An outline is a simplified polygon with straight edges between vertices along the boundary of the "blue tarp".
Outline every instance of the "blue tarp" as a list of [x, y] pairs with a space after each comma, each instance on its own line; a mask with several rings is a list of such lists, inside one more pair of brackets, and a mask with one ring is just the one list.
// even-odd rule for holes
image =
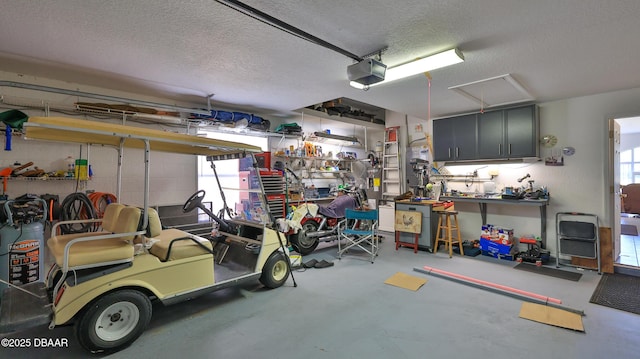
[[210, 115], [195, 114], [191, 114], [193, 118], [216, 120], [223, 122], [237, 122], [243, 120], [247, 120], [249, 124], [260, 124], [264, 121], [261, 117], [246, 113], [212, 110]]

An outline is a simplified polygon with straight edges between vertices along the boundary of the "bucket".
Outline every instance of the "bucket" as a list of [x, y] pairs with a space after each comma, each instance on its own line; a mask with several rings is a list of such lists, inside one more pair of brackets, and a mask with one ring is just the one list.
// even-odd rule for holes
[[383, 145], [381, 141], [377, 141], [375, 145], [375, 152], [379, 153], [383, 152]]
[[372, 210], [377, 208], [376, 199], [367, 199], [367, 204], [369, 208], [370, 209]]
[[495, 193], [496, 188], [495, 184], [496, 183], [492, 181], [488, 181], [484, 183], [483, 188], [485, 194], [490, 194]]
[[88, 170], [88, 160], [84, 159], [76, 159], [75, 161], [75, 165], [74, 176], [76, 179], [83, 180], [87, 180], [89, 179]]
[[442, 185], [440, 184], [434, 184], [432, 188], [433, 193], [432, 198], [437, 201], [439, 201], [440, 195], [441, 197]]

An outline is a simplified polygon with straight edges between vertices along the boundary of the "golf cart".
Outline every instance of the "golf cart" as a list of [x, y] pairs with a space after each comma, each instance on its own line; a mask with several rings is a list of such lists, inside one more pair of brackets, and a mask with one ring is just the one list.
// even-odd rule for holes
[[[271, 228], [270, 217], [259, 190], [255, 192], [266, 210], [265, 215], [251, 218], [220, 218], [202, 206], [204, 191], [198, 191], [187, 200], [182, 209], [189, 211], [199, 208], [213, 218], [218, 228], [217, 234], [208, 239], [174, 228], [164, 229], [157, 212], [148, 204], [150, 151], [160, 151], [207, 156], [215, 171], [214, 161], [250, 156], [255, 164], [253, 153], [262, 151], [255, 146], [129, 126], [65, 118], [47, 117], [32, 117], [24, 124], [25, 138], [112, 146], [118, 149], [118, 199], [121, 179], [121, 161], [125, 147], [142, 148], [144, 153], [144, 204], [141, 208], [118, 203], [109, 204], [102, 219], [85, 220], [100, 222], [98, 232], [58, 234], [58, 227], [65, 224], [78, 223], [83, 220], [56, 223], [47, 242], [48, 250], [55, 260], [44, 282], [32, 282], [20, 287], [10, 285], [4, 290], [0, 307], [0, 332], [6, 333], [48, 323], [50, 328], [73, 323], [77, 341], [90, 352], [112, 352], [120, 350], [134, 342], [146, 328], [152, 314], [152, 300], [168, 305], [188, 300], [201, 295], [248, 281], [259, 281], [267, 288], [281, 287], [290, 275], [290, 268], [283, 236]], [[258, 182], [262, 186], [258, 171], [253, 171]]]

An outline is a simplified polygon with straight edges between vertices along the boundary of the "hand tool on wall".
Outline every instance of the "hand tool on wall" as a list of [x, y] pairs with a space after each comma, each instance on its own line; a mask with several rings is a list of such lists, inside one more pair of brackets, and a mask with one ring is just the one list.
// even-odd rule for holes
[[34, 169], [25, 171], [19, 174], [18, 175], [18, 176], [23, 177], [39, 177], [44, 175], [45, 173], [45, 171], [35, 166]]
[[8, 125], [6, 125], [5, 136], [5, 146], [4, 150], [7, 151], [11, 151], [12, 147], [12, 130], [10, 126]]
[[13, 176], [16, 176], [20, 174], [19, 172], [25, 169], [34, 164], [33, 162], [27, 162], [26, 164], [18, 166], [19, 167], [14, 168], [10, 174]]
[[517, 182], [521, 183], [524, 180], [531, 177], [529, 173], [526, 174], [526, 175], [522, 177], [517, 179]]

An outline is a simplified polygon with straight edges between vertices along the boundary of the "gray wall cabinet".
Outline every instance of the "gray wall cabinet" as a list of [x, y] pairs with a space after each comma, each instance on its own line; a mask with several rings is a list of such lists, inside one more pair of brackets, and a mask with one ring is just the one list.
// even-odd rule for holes
[[492, 111], [437, 120], [433, 121], [434, 155], [434, 160], [450, 162], [457, 161], [522, 159], [523, 158], [539, 158], [539, 120], [537, 108], [534, 104], [525, 106]]
[[476, 114], [455, 117], [433, 121], [433, 131], [434, 161], [464, 161], [477, 159], [477, 123]]

